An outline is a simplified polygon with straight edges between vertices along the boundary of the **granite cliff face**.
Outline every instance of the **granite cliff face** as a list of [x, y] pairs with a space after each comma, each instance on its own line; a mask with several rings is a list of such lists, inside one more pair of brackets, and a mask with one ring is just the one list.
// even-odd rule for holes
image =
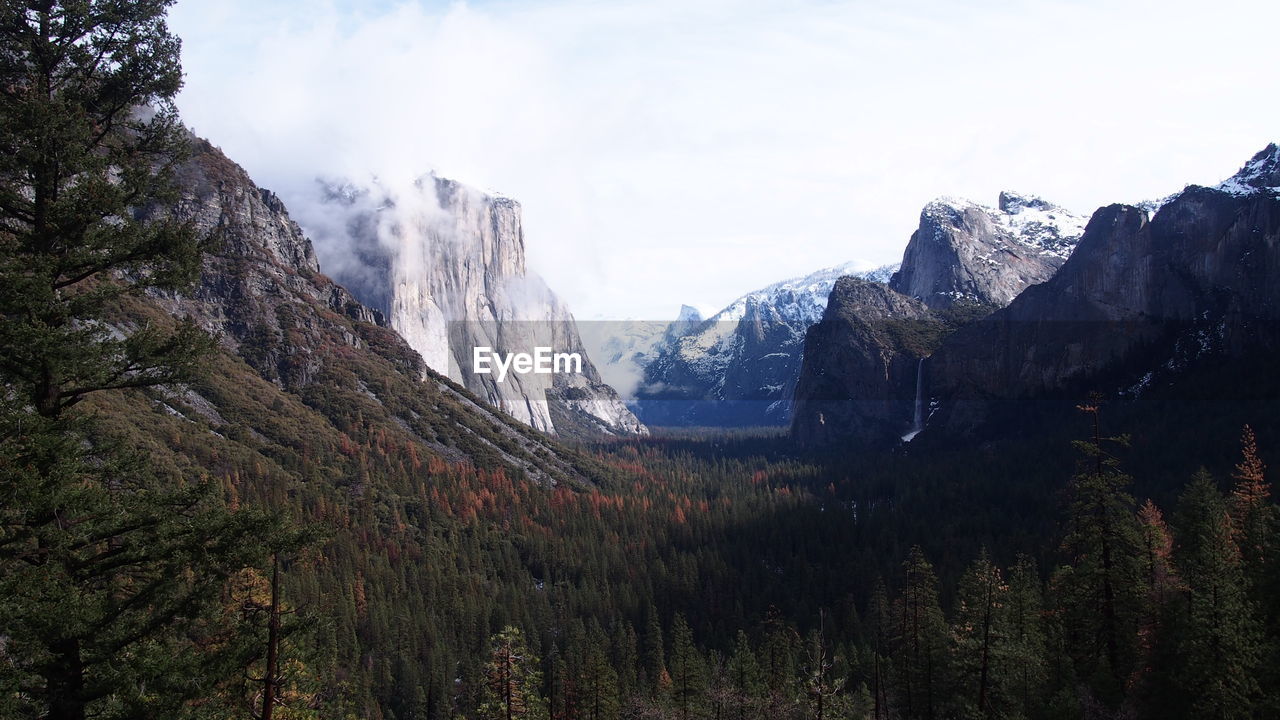
[[996, 210], [963, 200], [939, 199], [925, 205], [900, 265], [883, 288], [837, 283], [821, 322], [814, 326], [804, 341], [804, 366], [795, 390], [794, 437], [807, 444], [824, 444], [844, 438], [878, 446], [915, 438], [927, 417], [925, 359], [937, 349], [947, 335], [1005, 305], [1029, 287], [1049, 279], [1072, 252], [1083, 229], [1084, 220], [1040, 198], [1003, 191]]
[[655, 425], [738, 427], [788, 424], [792, 414], [792, 400], [800, 373], [806, 330], [821, 319], [836, 278], [852, 274], [884, 280], [895, 270], [891, 267], [861, 272], [851, 264], [776, 283], [743, 296], [705, 321], [683, 314], [646, 356], [643, 378], [635, 393], [633, 407], [644, 422]]
[[1207, 356], [1236, 356], [1275, 346], [1280, 339], [1280, 150], [1273, 144], [1256, 155], [1239, 173], [1216, 187], [1190, 186], [1165, 202], [1152, 217], [1138, 207], [1114, 204], [1096, 211], [1075, 253], [1049, 282], [1030, 288], [1006, 308], [950, 337], [929, 365], [930, 383], [939, 398], [938, 426], [961, 433], [983, 423], [998, 404], [1059, 391], [1083, 391], [1084, 386], [1104, 382], [1110, 392], [1140, 393], [1149, 383], [1175, 378], [1182, 368]]
[[[218, 244], [215, 252], [206, 256], [200, 282], [191, 293], [156, 298], [175, 315], [190, 315], [232, 352], [240, 354], [265, 377], [285, 389], [303, 388], [313, 382], [322, 364], [317, 350], [335, 340], [354, 348], [364, 348], [364, 341], [347, 328], [347, 320], [378, 326], [386, 323], [382, 315], [358, 302], [347, 290], [322, 274], [312, 245], [273, 192], [256, 186], [246, 173], [205, 141], [193, 137], [194, 158], [179, 170], [177, 181], [183, 194], [174, 214], [193, 223], [198, 232], [212, 235]], [[310, 312], [294, 312], [298, 304], [323, 307], [344, 319], [334, 322]]]
[[[349, 438], [378, 426], [397, 442], [418, 447], [416, 458], [432, 456], [451, 462], [481, 462], [548, 483], [581, 477], [548, 440], [484, 405], [466, 391], [429, 369], [417, 352], [385, 324], [384, 314], [360, 303], [352, 294], [321, 272], [312, 244], [273, 193], [257, 186], [243, 170], [204, 140], [193, 139], [193, 157], [177, 173], [182, 198], [174, 208], [144, 207], [139, 214], [172, 213], [218, 241], [214, 251], [205, 256], [197, 284], [185, 293], [151, 293], [132, 312], [191, 318], [216, 338], [221, 349], [210, 360], [212, 378], [207, 388], [172, 389], [166, 412], [186, 419], [262, 455], [258, 461], [265, 468], [305, 466], [305, 447], [296, 447], [293, 430], [274, 427], [286, 419], [315, 423], [316, 437], [340, 434]], [[352, 426], [351, 415], [358, 407], [364, 426]], [[240, 395], [235, 400], [217, 396], [231, 388]], [[352, 483], [353, 477], [332, 477], [333, 482]], [[261, 403], [247, 416], [244, 404]], [[325, 477], [326, 469], [311, 468]]]
[[[990, 312], [991, 305], [964, 305], [957, 300], [985, 298], [994, 304], [1031, 275], [1023, 241], [1016, 252], [995, 252], [1009, 264], [978, 275], [971, 259], [985, 257], [991, 238], [1011, 242], [986, 210], [930, 205], [890, 288], [907, 288], [934, 303], [927, 311], [908, 309], [838, 284], [823, 320], [809, 332], [793, 430], [798, 440], [817, 444], [842, 439], [873, 445], [913, 439], [918, 432], [960, 435], [1027, 413], [1025, 403], [1056, 397], [1074, 403], [1095, 389], [1114, 399], [1135, 398], [1153, 383], [1172, 384], [1189, 368], [1215, 357], [1240, 357], [1270, 352], [1280, 343], [1280, 150], [1273, 144], [1251, 159], [1239, 173], [1216, 187], [1191, 186], [1163, 202], [1152, 217], [1147, 209], [1120, 204], [1098, 209], [1072, 253], [1047, 280], [1027, 283], [1006, 307]], [[938, 247], [955, 249], [954, 239], [963, 237], [970, 251], [942, 252], [921, 260], [928, 239], [943, 238]], [[1049, 249], [1035, 256], [1052, 267]], [[1002, 196], [1002, 210], [1014, 209], [1008, 194]], [[950, 272], [937, 259], [952, 257]]]
[[937, 308], [966, 303], [980, 303], [1003, 307], [1027, 287], [1048, 280], [1070, 255], [1083, 230], [1085, 219], [1038, 198], [1002, 191], [996, 209], [963, 200], [944, 198], [929, 203], [922, 211], [919, 225], [906, 247], [900, 269], [889, 281], [890, 288]]
[[[325, 234], [323, 246], [336, 253], [334, 275], [362, 300], [385, 314], [389, 322], [435, 371], [448, 376], [526, 424], [545, 432], [567, 431], [594, 434], [642, 434], [647, 432], [599, 375], [582, 345], [572, 313], [526, 266], [519, 204], [508, 198], [490, 195], [432, 174], [399, 191], [374, 183], [368, 186], [326, 185], [324, 215], [316, 231]], [[472, 372], [473, 348], [486, 346], [496, 352], [531, 352], [537, 347], [549, 347], [558, 353], [578, 353], [582, 358], [582, 373], [509, 374], [500, 382], [497, 375]]]
[[836, 282], [821, 321], [810, 328], [805, 339], [803, 368], [795, 394], [796, 404], [792, 433], [807, 444], [822, 445], [844, 438], [860, 438], [872, 444], [884, 444], [913, 431], [916, 412], [915, 401], [921, 359], [929, 353], [944, 325], [927, 306], [882, 284], [844, 276]]

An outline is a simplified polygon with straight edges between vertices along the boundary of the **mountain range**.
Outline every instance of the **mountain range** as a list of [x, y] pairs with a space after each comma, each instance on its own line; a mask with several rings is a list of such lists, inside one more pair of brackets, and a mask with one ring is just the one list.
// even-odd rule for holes
[[[1027, 286], [1047, 280], [1072, 252], [1086, 220], [1039, 197], [1003, 191], [995, 209], [960, 199], [940, 198], [926, 205], [900, 263], [866, 271], [854, 262], [774, 284], [741, 297], [704, 322], [688, 325], [684, 332], [668, 333], [638, 360], [643, 362], [643, 379], [634, 392], [631, 406], [644, 422], [655, 425], [731, 427], [792, 424], [797, 397], [807, 397], [809, 390], [797, 396], [807, 331], [821, 320], [840, 277], [858, 277], [956, 317], [1004, 306]], [[899, 310], [911, 304], [894, 302]]]
[[[1172, 383], [1190, 366], [1207, 358], [1236, 357], [1262, 352], [1276, 344], [1280, 298], [1280, 200], [1280, 154], [1273, 143], [1254, 157], [1235, 175], [1215, 187], [1189, 186], [1154, 210], [1128, 205], [1110, 205], [1095, 212], [1069, 257], [1060, 230], [1039, 234], [1032, 258], [1057, 268], [1041, 281], [1008, 287], [1008, 273], [992, 266], [988, 284], [969, 284], [976, 274], [943, 270], [922, 284], [918, 273], [898, 272], [886, 287], [871, 287], [852, 278], [838, 281], [823, 317], [808, 333], [792, 431], [799, 442], [816, 445], [851, 441], [884, 447], [917, 435], [1008, 434], [1025, 422], [1029, 405], [1052, 398], [1065, 407], [1095, 391], [1114, 399], [1138, 394], [1152, 383]], [[918, 262], [921, 254], [985, 259], [985, 253], [956, 253], [953, 242], [933, 242], [940, 234], [957, 239], [962, 248], [979, 248], [989, 225], [968, 207], [928, 205], [903, 261], [906, 268], [948, 265]], [[1002, 256], [1016, 267], [1033, 267], [1020, 247]], [[980, 229], [980, 233], [955, 232], [962, 228]]]

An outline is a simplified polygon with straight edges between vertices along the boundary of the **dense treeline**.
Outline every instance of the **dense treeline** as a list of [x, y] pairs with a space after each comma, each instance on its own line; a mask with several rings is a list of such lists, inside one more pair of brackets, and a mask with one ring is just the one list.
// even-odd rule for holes
[[[1079, 445], [1085, 458], [1071, 485], [1059, 562], [1045, 577], [1026, 555], [1002, 569], [983, 550], [963, 572], [951, 607], [944, 613], [933, 566], [918, 547], [912, 548], [894, 577], [876, 583], [863, 609], [839, 629], [823, 612], [808, 633], [773, 612], [729, 637], [713, 637], [700, 647], [683, 614], [676, 612], [666, 624], [652, 612], [638, 628], [625, 623], [609, 628], [575, 618], [554, 628], [549, 657], [539, 664], [536, 654], [522, 648], [527, 677], [541, 671], [544, 683], [525, 683], [518, 693], [525, 703], [515, 717], [597, 718], [640, 717], [948, 718], [957, 717], [1261, 717], [1276, 712], [1275, 650], [1276, 514], [1251, 431], [1245, 429], [1243, 453], [1229, 494], [1203, 471], [1184, 487], [1170, 522], [1150, 500], [1139, 507], [1125, 489], [1128, 481], [1101, 437]], [[488, 661], [481, 682], [502, 686], [512, 674], [505, 663]], [[507, 706], [490, 703], [458, 710], [466, 717], [506, 717]], [[508, 627], [493, 637], [494, 654], [506, 649], [521, 631]]]
[[[1151, 501], [1134, 502], [1119, 461], [1126, 443], [1097, 436], [1079, 444], [1076, 474], [1030, 482], [1026, 492], [1046, 497], [1053, 529], [1028, 542], [1016, 519], [985, 518], [990, 537], [943, 553], [909, 546], [902, 514], [941, 530], [956, 512], [981, 512], [983, 497], [934, 510], [906, 486], [922, 484], [905, 472], [895, 488], [833, 466], [786, 458], [784, 443], [707, 438], [623, 442], [585, 449], [579, 462], [593, 473], [594, 484], [549, 486], [515, 474], [443, 459], [363, 417], [365, 409], [342, 394], [324, 393], [306, 401], [342, 432], [307, 436], [305, 458], [196, 432], [170, 413], [153, 412], [157, 433], [184, 458], [218, 463], [231, 503], [291, 507], [298, 521], [329, 528], [330, 537], [318, 550], [289, 557], [284, 572], [285, 603], [300, 610], [283, 652], [292, 669], [284, 704], [293, 717], [505, 718], [504, 696], [528, 717], [954, 717], [1204, 716], [1197, 703], [1219, 703], [1245, 717], [1263, 714], [1274, 628], [1274, 511], [1257, 449], [1248, 438], [1228, 496], [1202, 474], [1164, 512]], [[226, 385], [201, 389], [218, 398], [229, 423], [238, 404], [269, 390]], [[263, 460], [274, 455], [348, 479], [300, 483], [288, 469]], [[262, 596], [266, 570], [250, 573]], [[1206, 594], [1223, 599], [1221, 607], [1198, 604]], [[972, 478], [959, 471], [950, 480], [963, 485]], [[904, 457], [891, 474], [918, 462]], [[1255, 679], [1233, 690], [1236, 676]]]

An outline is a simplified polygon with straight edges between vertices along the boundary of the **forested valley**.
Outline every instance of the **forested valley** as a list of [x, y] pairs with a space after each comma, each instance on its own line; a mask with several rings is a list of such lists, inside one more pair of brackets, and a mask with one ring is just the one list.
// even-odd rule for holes
[[1137, 398], [1089, 395], [1029, 404], [1005, 437], [924, 437], [883, 450], [842, 443], [816, 451], [779, 431], [686, 431], [590, 440], [540, 434], [433, 370], [369, 308], [321, 273], [309, 243], [276, 196], [181, 123], [173, 100], [182, 84], [178, 42], [164, 23], [169, 0], [7, 3], [0, 12], [0, 704], [0, 717], [60, 720], [163, 718], [462, 720], [1102, 718], [1280, 717], [1280, 520], [1270, 486], [1280, 441], [1272, 355], [1212, 357]]

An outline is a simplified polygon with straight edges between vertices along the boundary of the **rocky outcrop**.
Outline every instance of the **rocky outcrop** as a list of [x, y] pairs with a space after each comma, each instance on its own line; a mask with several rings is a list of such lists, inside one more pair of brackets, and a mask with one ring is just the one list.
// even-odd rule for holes
[[930, 203], [921, 211], [920, 224], [907, 245], [901, 264], [883, 289], [837, 283], [823, 320], [811, 330], [804, 343], [805, 364], [796, 388], [792, 434], [803, 443], [823, 444], [843, 439], [877, 446], [914, 438], [924, 420], [924, 361], [950, 333], [1007, 304], [1026, 289], [1050, 278], [1072, 252], [1083, 229], [1084, 220], [1040, 198], [1003, 191], [996, 209], [961, 200], [943, 198]]
[[783, 281], [743, 296], [705, 321], [695, 321], [684, 312], [645, 359], [643, 380], [637, 388], [632, 406], [643, 421], [651, 425], [732, 427], [784, 425], [790, 422], [796, 385], [800, 375], [806, 330], [821, 319], [836, 278], [853, 273], [886, 280], [893, 267], [859, 272], [850, 264]]
[[[204, 258], [196, 286], [182, 292], [151, 292], [140, 308], [124, 308], [145, 318], [160, 312], [171, 317], [190, 318], [216, 338], [221, 349], [211, 360], [214, 386], [229, 382], [225, 373], [259, 376], [281, 389], [268, 403], [305, 404], [318, 422], [350, 422], [357, 402], [368, 424], [381, 423], [403, 435], [402, 439], [446, 460], [506, 467], [542, 482], [579, 479], [581, 475], [549, 440], [476, 401], [470, 394], [429, 369], [418, 353], [386, 325], [385, 314], [364, 305], [343, 287], [321, 273], [312, 244], [273, 193], [256, 185], [245, 171], [205, 141], [193, 137], [193, 156], [176, 173], [180, 199], [176, 205], [138, 208], [139, 215], [172, 214], [191, 223], [198, 234], [215, 241]], [[254, 437], [249, 418], [220, 417], [217, 397], [201, 397], [193, 387], [183, 393], [183, 405], [195, 408], [222, 432]], [[252, 418], [262, 432], [272, 434], [272, 422], [280, 419], [267, 414]], [[349, 483], [353, 478], [333, 478], [334, 482]], [[227, 356], [238, 359], [228, 370]], [[353, 433], [369, 429], [345, 427]]]
[[928, 367], [930, 380], [940, 404], [936, 425], [962, 433], [981, 425], [998, 405], [1055, 392], [1078, 391], [1104, 381], [1109, 392], [1137, 391], [1162, 375], [1174, 375], [1189, 362], [1218, 353], [1237, 355], [1276, 345], [1280, 335], [1280, 151], [1273, 144], [1254, 157], [1238, 174], [1214, 188], [1190, 186], [1164, 203], [1152, 218], [1144, 209], [1120, 204], [1096, 211], [1076, 251], [1049, 282], [1028, 289], [1008, 307], [950, 337]]
[[1070, 255], [1083, 230], [1085, 219], [1036, 197], [1002, 191], [996, 209], [963, 200], [941, 198], [926, 205], [921, 214], [919, 226], [908, 243], [899, 271], [888, 282], [895, 291], [918, 299], [935, 308], [973, 302], [998, 306], [1006, 305], [1029, 286], [1048, 280]]
[[810, 328], [805, 339], [804, 363], [795, 396], [796, 402], [792, 433], [805, 444], [822, 445], [845, 438], [871, 445], [886, 445], [911, 432], [915, 421], [920, 360], [932, 352], [947, 325], [920, 301], [901, 294], [883, 284], [843, 276], [834, 286], [822, 321]]
[[[596, 434], [642, 434], [646, 431], [597, 372], [579, 338], [574, 318], [565, 305], [526, 267], [520, 207], [516, 201], [482, 192], [431, 174], [407, 187], [332, 185], [324, 186], [325, 210], [315, 224], [324, 248], [332, 255], [335, 277], [365, 302], [379, 309], [432, 369], [450, 377], [527, 425], [550, 433], [567, 427]], [[550, 347], [554, 353], [573, 353], [581, 357], [581, 373], [483, 375], [471, 367], [477, 346], [499, 353], [532, 353], [538, 347]]]
[[190, 316], [234, 353], [242, 355], [260, 374], [284, 388], [295, 389], [311, 384], [321, 366], [319, 349], [336, 342], [358, 349], [365, 343], [343, 322], [333, 322], [306, 309], [316, 304], [346, 319], [376, 325], [386, 324], [383, 315], [361, 304], [350, 292], [322, 274], [312, 245], [275, 194], [257, 186], [243, 170], [202, 139], [192, 137], [193, 158], [179, 169], [176, 178], [182, 196], [175, 208], [144, 208], [141, 213], [170, 212], [191, 223], [196, 231], [214, 241], [213, 252], [206, 256], [199, 282], [191, 293], [159, 295], [154, 298], [176, 316]]

